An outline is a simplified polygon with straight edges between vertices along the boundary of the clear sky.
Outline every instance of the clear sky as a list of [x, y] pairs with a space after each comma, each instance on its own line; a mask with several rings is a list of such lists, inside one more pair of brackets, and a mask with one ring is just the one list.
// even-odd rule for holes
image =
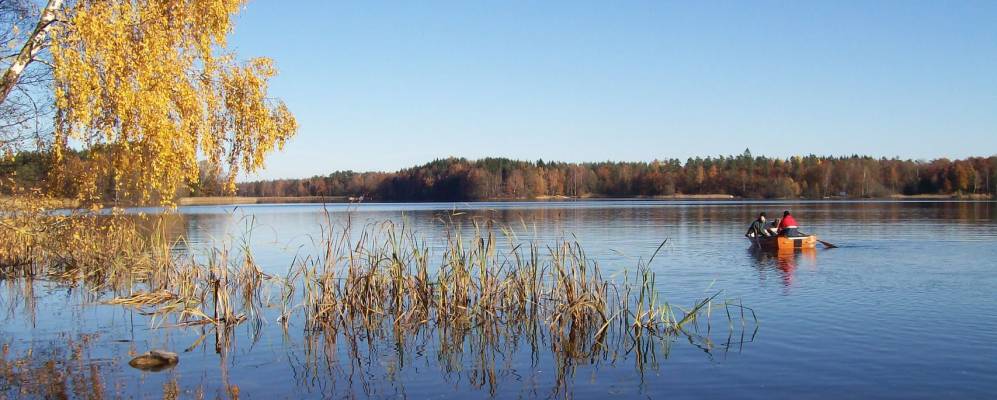
[[230, 44], [242, 57], [267, 56], [274, 58], [282, 74], [272, 82], [271, 93], [285, 100], [300, 122], [300, 132], [284, 151], [271, 157], [266, 171], [251, 178], [303, 177], [343, 170], [394, 170], [448, 156], [478, 158], [487, 156], [568, 161], [646, 160], [739, 153], [749, 146], [756, 155], [787, 156], [795, 154], [862, 154], [922, 159], [997, 154], [997, 1], [752, 1], [734, 2], [434, 1], [374, 2], [252, 0], [240, 16]]

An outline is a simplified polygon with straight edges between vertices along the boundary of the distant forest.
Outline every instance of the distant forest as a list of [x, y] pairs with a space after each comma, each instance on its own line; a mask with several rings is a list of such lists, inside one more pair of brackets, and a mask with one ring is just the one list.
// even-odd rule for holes
[[471, 160], [460, 158], [441, 159], [419, 166], [389, 173], [344, 171], [303, 179], [284, 179], [239, 183], [237, 195], [258, 197], [283, 196], [343, 196], [385, 201], [463, 201], [493, 199], [516, 199], [564, 196], [575, 197], [621, 197], [711, 194], [726, 194], [746, 198], [876, 198], [894, 195], [943, 194], [993, 194], [997, 185], [997, 156], [952, 160], [917, 161], [856, 156], [842, 157], [805, 156], [786, 159], [755, 156], [746, 150], [742, 155], [687, 159], [684, 163], [676, 159], [648, 162], [596, 162], [590, 163], [536, 162], [494, 158]]
[[[746, 198], [879, 198], [894, 195], [993, 195], [997, 190], [997, 156], [950, 160], [917, 161], [856, 156], [844, 157], [805, 156], [786, 159], [755, 156], [746, 150], [742, 155], [645, 162], [611, 162], [571, 163], [488, 158], [477, 160], [458, 158], [441, 159], [423, 165], [394, 172], [362, 172], [345, 171], [303, 179], [284, 179], [238, 183], [238, 195], [257, 197], [292, 197], [307, 196], [352, 197], [378, 201], [458, 201], [560, 197], [621, 197], [722, 194]], [[0, 194], [8, 193], [13, 180], [19, 187], [36, 189], [57, 197], [74, 198], [79, 190], [72, 175], [97, 170], [89, 153], [68, 153], [61, 166], [55, 166], [51, 155], [34, 152], [21, 152], [0, 161]], [[171, 197], [224, 195], [224, 170], [202, 161], [196, 178]], [[98, 197], [126, 203], [130, 200], [115, 190], [115, 176], [96, 177]]]

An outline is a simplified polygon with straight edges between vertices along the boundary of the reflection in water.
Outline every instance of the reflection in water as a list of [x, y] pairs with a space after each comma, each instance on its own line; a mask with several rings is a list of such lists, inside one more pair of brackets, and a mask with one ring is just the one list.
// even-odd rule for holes
[[107, 389], [104, 377], [108, 370], [118, 368], [111, 362], [92, 362], [88, 354], [89, 347], [94, 338], [90, 335], [82, 335], [78, 337], [66, 337], [62, 340], [37, 349], [32, 347], [26, 349], [12, 350], [9, 341], [0, 345], [0, 398], [18, 398], [25, 397], [48, 398], [103, 398]]
[[[426, 326], [415, 331], [400, 330], [387, 326], [345, 330], [325, 329], [307, 332], [303, 338], [303, 346], [291, 346], [286, 349], [292, 365], [296, 384], [311, 391], [316, 390], [327, 396], [345, 393], [377, 398], [404, 395], [410, 386], [426, 374], [438, 374], [446, 385], [456, 388], [465, 387], [474, 391], [482, 390], [491, 396], [517, 393], [521, 397], [573, 397], [572, 383], [579, 368], [610, 371], [619, 368], [630, 368], [639, 373], [642, 386], [645, 377], [660, 370], [660, 361], [669, 358], [674, 343], [680, 340], [696, 347], [709, 359], [726, 356], [729, 352], [738, 353], [757, 335], [757, 325], [748, 329], [722, 329], [726, 334], [717, 338], [711, 331], [713, 324], [705, 320], [673, 336], [661, 336], [627, 330], [625, 326], [613, 327], [603, 336], [583, 328], [553, 334], [540, 326], [540, 321], [530, 320], [520, 324], [487, 324], [454, 328]], [[524, 380], [535, 384], [523, 386]]]
[[[76, 306], [85, 302], [80, 288], [65, 289], [40, 280], [0, 279], [0, 345], [7, 345], [0, 364], [0, 397], [99, 397], [90, 386], [102, 388], [105, 397], [224, 398], [251, 395], [258, 398], [468, 397], [685, 398], [711, 393], [718, 397], [740, 397], [748, 387], [762, 397], [848, 397], [841, 389], [860, 390], [869, 397], [986, 397], [997, 389], [993, 374], [996, 303], [981, 301], [997, 290], [997, 272], [988, 260], [997, 258], [997, 203], [697, 203], [623, 202], [439, 204], [367, 204], [354, 207], [330, 205], [334, 222], [351, 215], [358, 226], [371, 221], [407, 221], [436, 255], [445, 243], [444, 221], [455, 221], [466, 229], [475, 221], [489, 220], [512, 226], [519, 238], [548, 244], [568, 237], [581, 243], [607, 276], [618, 277], [667, 238], [668, 242], [651, 266], [660, 278], [655, 286], [670, 299], [695, 299], [719, 289], [757, 309], [766, 331], [754, 338], [754, 325], [729, 331], [723, 307], [711, 310], [719, 323], [691, 322], [684, 331], [656, 341], [617, 326], [600, 341], [593, 330], [550, 330], [543, 319], [526, 319], [520, 324], [474, 323], [442, 329], [429, 323], [411, 328], [390, 323], [314, 326], [269, 315], [263, 328], [244, 325], [149, 329], [148, 316], [107, 306]], [[159, 229], [184, 239], [173, 250], [195, 254], [228, 236], [249, 242], [268, 275], [285, 277], [294, 257], [314, 253], [314, 238], [322, 237], [322, 206], [309, 205], [183, 208]], [[839, 245], [842, 249], [745, 253], [744, 228], [759, 210], [773, 212], [790, 208], [807, 230]], [[157, 347], [181, 353], [181, 363], [170, 371], [144, 374], [125, 365], [131, 354]], [[93, 333], [89, 351], [75, 351], [80, 332]], [[259, 303], [280, 302], [281, 290], [261, 292]], [[923, 350], [915, 361], [909, 356], [912, 345]]]
[[[494, 233], [508, 228], [484, 224], [466, 239], [460, 230], [449, 231], [446, 252], [435, 258], [415, 234], [388, 222], [364, 227], [356, 243], [354, 231], [330, 232], [320, 240], [321, 255], [304, 258], [282, 277], [264, 275], [252, 261], [251, 251], [232, 259], [224, 248], [205, 266], [179, 259], [158, 265], [149, 275], [118, 275], [115, 269], [95, 269], [86, 281], [70, 277], [49, 282], [55, 288], [76, 287], [113, 298], [95, 298], [97, 304], [134, 306], [147, 322], [168, 321], [149, 334], [156, 338], [199, 325], [202, 333], [187, 350], [208, 349], [207, 338], [213, 334], [218, 371], [215, 389], [237, 398], [241, 387], [231, 380], [237, 337], [250, 340], [250, 349], [260, 343], [263, 330], [288, 338], [302, 334], [305, 363], [294, 370], [307, 376], [299, 383], [310, 389], [315, 381], [348, 382], [340, 387], [351, 392], [358, 388], [368, 397], [403, 393], [413, 374], [412, 362], [440, 371], [442, 381], [467, 390], [485, 390], [494, 397], [502, 384], [540, 368], [552, 376], [540, 391], [545, 396], [570, 396], [577, 368], [614, 368], [623, 364], [643, 380], [646, 372], [658, 370], [658, 357], [668, 358], [672, 343], [681, 338], [712, 358], [715, 351], [743, 347], [746, 327], [757, 327], [754, 311], [737, 302], [717, 300], [720, 291], [684, 309], [661, 300], [650, 266], [656, 253], [616, 281], [604, 280], [597, 262], [589, 257], [578, 243], [517, 242], [514, 233], [500, 239]], [[438, 260], [439, 266], [431, 275], [428, 260]], [[248, 332], [238, 328], [251, 315]], [[285, 350], [292, 354], [300, 353], [294, 344]], [[714, 318], [724, 319], [714, 333]], [[264, 325], [263, 320], [280, 321], [280, 325]], [[714, 342], [726, 330], [726, 342]], [[509, 239], [508, 249], [497, 243]], [[155, 225], [166, 231], [169, 223]], [[529, 359], [529, 372], [521, 368]], [[396, 393], [380, 392], [387, 386]], [[190, 364], [184, 361], [169, 370]]]
[[[599, 251], [607, 271], [615, 272], [654, 250], [662, 240], [669, 239], [668, 250], [678, 256], [702, 258], [721, 254], [725, 245], [739, 252], [745, 227], [759, 212], [792, 209], [805, 230], [840, 245], [864, 244], [870, 240], [926, 240], [931, 239], [989, 241], [996, 239], [994, 203], [810, 202], [796, 204], [735, 202], [705, 203], [622, 201], [608, 202], [373, 204], [354, 205], [301, 205], [218, 207], [193, 207], [180, 210], [182, 214], [168, 229], [176, 237], [184, 237], [184, 243], [177, 250], [197, 253], [230, 236], [241, 237], [251, 228], [254, 254], [267, 272], [283, 273], [298, 250], [307, 251], [322, 234], [323, 213], [328, 210], [333, 223], [342, 223], [350, 216], [358, 225], [388, 220], [407, 221], [413, 229], [428, 239], [431, 247], [439, 243], [443, 226], [451, 221], [469, 228], [473, 222], [492, 221], [511, 226], [524, 238], [551, 240], [570, 238]], [[687, 261], [673, 259], [668, 262], [683, 264]]]
[[777, 272], [784, 287], [788, 289], [793, 286], [794, 277], [797, 269], [801, 267], [812, 269], [816, 269], [817, 265], [817, 253], [826, 250], [814, 249], [787, 249], [771, 250], [758, 248], [753, 246], [747, 250], [752, 259], [754, 267], [759, 271], [759, 276], [761, 280], [765, 281], [769, 272]]
[[[701, 349], [709, 360], [740, 352], [745, 344], [753, 341], [758, 331], [730, 330], [723, 338], [711, 338], [709, 322], [692, 325], [678, 336], [661, 339], [651, 335], [617, 329], [602, 339], [593, 340], [593, 332], [567, 332], [563, 335], [551, 335], [533, 322], [522, 325], [469, 326], [453, 330], [430, 326], [416, 331], [398, 331], [390, 326], [329, 328], [306, 331], [297, 346], [293, 332], [284, 332], [290, 342], [283, 348], [291, 371], [280, 382], [291, 382], [303, 392], [324, 397], [421, 397], [429, 393], [438, 393], [439, 387], [427, 390], [419, 380], [430, 379], [462, 393], [486, 392], [489, 396], [517, 393], [519, 397], [574, 398], [572, 384], [580, 367], [606, 372], [621, 368], [639, 371], [641, 387], [645, 384], [644, 376], [661, 370], [660, 360], [669, 359], [674, 341], [681, 340]], [[9, 341], [0, 343], [0, 398], [120, 398], [155, 393], [153, 382], [161, 381], [163, 398], [203, 398], [206, 387], [216, 398], [239, 399], [241, 386], [230, 382], [231, 369], [246, 371], [230, 356], [239, 350], [232, 340], [233, 330], [207, 326], [194, 328], [162, 329], [163, 334], [201, 332], [200, 336], [180, 355], [183, 360], [177, 367], [158, 372], [139, 372], [127, 366], [127, 359], [142, 351], [130, 342], [127, 353], [104, 354], [99, 348], [109, 346], [108, 340], [97, 334], [67, 335], [38, 347]], [[218, 370], [201, 378], [201, 382], [185, 380], [182, 371], [198, 353], [216, 353]], [[283, 390], [272, 393], [293, 393], [292, 389], [283, 384]], [[242, 350], [251, 351], [258, 343], [253, 342]], [[205, 355], [200, 361], [209, 362], [212, 357]]]
[[0, 321], [8, 321], [16, 318], [20, 318], [31, 324], [31, 326], [35, 326], [37, 321], [36, 300], [34, 289], [35, 285], [35, 281], [32, 276], [28, 275], [20, 279], [16, 279], [4, 278], [0, 279], [0, 286], [4, 292], [0, 297], [0, 305], [3, 309], [4, 317]]
[[[100, 346], [101, 338], [99, 334], [61, 334], [59, 340], [19, 348], [8, 342], [0, 342], [0, 399], [38, 398], [53, 399], [84, 399], [131, 398], [126, 393], [135, 389], [132, 385], [142, 386], [144, 379], [136, 380], [132, 377], [124, 377], [123, 366], [125, 362], [94, 355], [96, 347]], [[205, 398], [202, 384], [182, 389], [177, 380], [179, 376], [176, 372], [163, 372], [162, 398], [171, 400], [183, 398]], [[238, 390], [227, 398], [237, 399]], [[155, 387], [145, 393], [158, 393]]]

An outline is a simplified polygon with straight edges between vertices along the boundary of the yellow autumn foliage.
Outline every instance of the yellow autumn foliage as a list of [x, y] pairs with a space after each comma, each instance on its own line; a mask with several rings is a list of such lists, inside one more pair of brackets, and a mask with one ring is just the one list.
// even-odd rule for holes
[[101, 202], [97, 181], [112, 182], [115, 197], [145, 203], [156, 201], [169, 206], [178, 190], [198, 179], [199, 157], [228, 168], [226, 189], [232, 193], [238, 173], [261, 169], [266, 155], [282, 147], [297, 130], [297, 122], [284, 103], [268, 97], [268, 80], [278, 73], [271, 59], [261, 57], [240, 63], [226, 47], [226, 38], [232, 29], [233, 18], [246, 0], [78, 0], [62, 13], [65, 21], [54, 30], [51, 48], [57, 113], [54, 144], [57, 161], [70, 146], [90, 150], [91, 171], [72, 171], [81, 201], [92, 205]]

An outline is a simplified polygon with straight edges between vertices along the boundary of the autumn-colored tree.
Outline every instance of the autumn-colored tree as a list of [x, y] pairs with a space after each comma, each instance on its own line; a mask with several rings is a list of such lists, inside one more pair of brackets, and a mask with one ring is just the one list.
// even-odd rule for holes
[[227, 173], [225, 191], [233, 192], [237, 174], [260, 169], [266, 155], [281, 147], [297, 131], [296, 121], [283, 102], [268, 97], [268, 80], [277, 74], [272, 61], [262, 57], [239, 63], [226, 46], [226, 38], [232, 28], [232, 20], [246, 0], [80, 0], [64, 3], [60, 0], [49, 0], [31, 34], [27, 36], [17, 59], [9, 65], [3, 77], [0, 104], [25, 70], [46, 47], [51, 55], [51, 77], [56, 111], [51, 143], [56, 162], [65, 161], [67, 152], [76, 147], [89, 151], [91, 169], [73, 176], [64, 162], [61, 177], [79, 179], [79, 198], [89, 203], [99, 203], [104, 196], [99, 183], [110, 180], [114, 197], [143, 203], [156, 199], [170, 205], [178, 190], [199, 180], [199, 158], [206, 158], [211, 166], [223, 165]]
[[[750, 198], [768, 198], [883, 197], [895, 194], [955, 194], [961, 184], [965, 193], [992, 193], [997, 185], [997, 156], [953, 161], [942, 159], [930, 162], [853, 156], [845, 157], [820, 157], [811, 155], [783, 160], [742, 155], [737, 157], [691, 158], [684, 164], [677, 160], [642, 162], [563, 163], [546, 161], [539, 163], [496, 158], [477, 160], [449, 158], [391, 173], [359, 173], [348, 171], [300, 180], [277, 180], [240, 184], [240, 194], [251, 196], [288, 196], [298, 192], [292, 188], [300, 182], [327, 182], [325, 196], [354, 196], [395, 201], [439, 201], [505, 198], [526, 198], [544, 195], [595, 196], [653, 196], [679, 194], [729, 194]], [[696, 181], [701, 170], [705, 175], [701, 184]]]
[[565, 184], [564, 179], [564, 175], [560, 169], [554, 168], [550, 168], [546, 170], [546, 175], [545, 180], [549, 194], [555, 196], [560, 196], [564, 195], [564, 188]]
[[505, 193], [510, 196], [515, 198], [524, 195], [526, 191], [524, 175], [522, 171], [517, 169], [517, 170], [512, 171], [505, 183]]
[[13, 157], [15, 152], [34, 149], [45, 141], [50, 123], [46, 123], [52, 116], [52, 98], [50, 86], [51, 70], [44, 51], [50, 42], [48, 33], [56, 20], [56, 12], [61, 5], [61, 1], [51, 1], [46, 9], [40, 9], [32, 0], [0, 0], [0, 152], [7, 158]]
[[191, 185], [189, 193], [193, 196], [218, 196], [224, 193], [225, 178], [224, 173], [220, 165], [211, 162], [207, 160], [203, 160], [198, 163], [199, 175], [197, 182]]
[[527, 189], [530, 197], [545, 196], [548, 190], [546, 180], [544, 177], [544, 171], [539, 168], [531, 170], [525, 177]]

